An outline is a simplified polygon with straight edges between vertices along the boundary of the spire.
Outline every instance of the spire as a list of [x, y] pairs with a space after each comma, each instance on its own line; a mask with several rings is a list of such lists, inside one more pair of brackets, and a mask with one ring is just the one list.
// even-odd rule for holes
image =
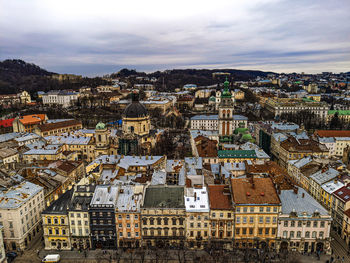
[[227, 78], [227, 77], [226, 75], [226, 79], [224, 83], [224, 89], [222, 93], [222, 96], [220, 97], [227, 97], [225, 98], [231, 97], [231, 93], [229, 89], [229, 84], [230, 84]]

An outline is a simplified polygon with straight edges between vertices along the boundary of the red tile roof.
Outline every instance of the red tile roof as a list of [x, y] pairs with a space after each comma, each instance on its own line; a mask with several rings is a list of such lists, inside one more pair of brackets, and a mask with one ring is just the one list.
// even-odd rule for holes
[[316, 132], [315, 130], [315, 135], [319, 136], [320, 137], [350, 137], [350, 130], [317, 130]]
[[[208, 185], [209, 198], [210, 206], [211, 209], [232, 209], [232, 206], [231, 195], [228, 188], [230, 188], [226, 185]], [[225, 186], [228, 191], [224, 192]]]
[[0, 120], [0, 127], [6, 127], [4, 128], [8, 127], [12, 127], [13, 123], [13, 122], [15, 118], [11, 118], [13, 119]]
[[350, 218], [350, 209], [349, 209], [345, 211], [344, 214], [345, 215]]
[[231, 179], [231, 183], [233, 200], [235, 204], [272, 204], [276, 205], [281, 203], [279, 197], [272, 181], [270, 178], [254, 178], [252, 181], [252, 178], [244, 178], [240, 179]]
[[341, 200], [345, 202], [346, 202], [350, 201], [350, 185], [348, 186], [344, 186], [339, 189], [333, 193], [333, 194]]

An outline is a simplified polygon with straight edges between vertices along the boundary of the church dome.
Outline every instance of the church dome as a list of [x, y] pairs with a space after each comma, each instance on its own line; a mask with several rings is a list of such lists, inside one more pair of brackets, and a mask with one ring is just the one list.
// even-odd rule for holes
[[105, 129], [105, 124], [101, 122], [99, 122], [96, 126], [96, 130], [101, 130]]
[[148, 116], [148, 112], [145, 106], [138, 102], [137, 94], [135, 94], [133, 93], [132, 103], [127, 106], [123, 114], [125, 118], [140, 118]]

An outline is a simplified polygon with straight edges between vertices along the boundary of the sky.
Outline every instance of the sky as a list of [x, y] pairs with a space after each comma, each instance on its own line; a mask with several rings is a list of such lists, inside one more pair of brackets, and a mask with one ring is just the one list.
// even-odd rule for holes
[[247, 69], [281, 72], [295, 72], [316, 73], [325, 71], [340, 72], [350, 71], [350, 0], [344, 0], [219, 0], [215, 1], [195, 0], [158, 1], [154, 0], [141, 1], [129, 0], [125, 1], [117, 0], [0, 0], [0, 60], [9, 59], [21, 59], [57, 73], [69, 73], [93, 76], [116, 72], [124, 67], [149, 72], [177, 68], [203, 68], [214, 69], [224, 68]]

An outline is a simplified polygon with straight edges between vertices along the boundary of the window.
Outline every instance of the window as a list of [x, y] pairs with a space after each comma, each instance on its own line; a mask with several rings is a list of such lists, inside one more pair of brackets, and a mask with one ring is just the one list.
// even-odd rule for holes
[[123, 237], [123, 232], [119, 232], [119, 236], [122, 237]]
[[302, 221], [298, 221], [298, 227], [302, 227]]
[[239, 225], [240, 221], [240, 217], [236, 217], [236, 223], [238, 223]]
[[249, 228], [249, 234], [252, 235], [253, 235], [253, 228]]
[[266, 212], [270, 212], [271, 210], [270, 206], [269, 208], [268, 206], [266, 209]]
[[260, 212], [264, 212], [264, 207], [260, 207], [260, 211], [259, 209]]
[[172, 221], [172, 225], [176, 225], [176, 218], [173, 218]]
[[277, 223], [277, 217], [273, 217], [273, 223]]
[[135, 228], [138, 228], [138, 223], [135, 223]]
[[305, 238], [309, 238], [310, 236], [310, 232], [308, 231], [306, 231], [305, 236]]
[[242, 228], [242, 234], [245, 235], [246, 235], [247, 229], [246, 228]]
[[231, 213], [227, 213], [227, 217], [230, 218], [231, 218]]
[[270, 229], [269, 228], [265, 228], [265, 235], [268, 235], [270, 231], [269, 232]]
[[236, 210], [236, 212], [240, 212], [240, 207], [237, 207]]
[[248, 210], [248, 208], [247, 207], [243, 207], [243, 212], [245, 212], [245, 214]]
[[64, 229], [62, 229], [62, 235], [66, 235], [66, 230]]
[[254, 221], [254, 217], [250, 217], [249, 219], [249, 223], [253, 223]]
[[297, 238], [300, 238], [301, 236], [301, 231], [297, 231]]
[[323, 221], [320, 222], [320, 227], [324, 227], [325, 226], [325, 222]]
[[266, 223], [270, 223], [270, 217], [266, 217], [265, 220]]
[[201, 223], [198, 223], [197, 226], [199, 229], [201, 227]]
[[135, 232], [135, 236], [138, 237], [139, 236], [139, 232]]
[[254, 212], [254, 207], [250, 207], [250, 212]]
[[272, 228], [272, 235], [275, 235], [276, 233], [276, 228]]
[[51, 218], [47, 218], [47, 223], [50, 224], [51, 224]]
[[284, 227], [288, 227], [288, 221], [284, 221]]
[[75, 225], [75, 221], [73, 220], [71, 220], [71, 225]]
[[323, 238], [324, 237], [324, 233], [325, 232], [321, 231], [319, 233], [319, 238]]
[[59, 235], [59, 229], [55, 229], [55, 234], [58, 235]]
[[240, 233], [240, 228], [236, 228], [236, 235], [239, 235]]
[[263, 229], [261, 228], [258, 229], [258, 234], [261, 235], [262, 235], [263, 231]]
[[247, 223], [247, 217], [243, 217], [243, 222], [244, 224]]
[[311, 222], [309, 221], [307, 221], [306, 226], [306, 227], [310, 227], [311, 226]]
[[194, 223], [190, 223], [190, 227], [193, 228], [194, 227]]
[[316, 221], [313, 222], [313, 227], [318, 227], [318, 222]]
[[290, 238], [294, 238], [294, 231], [290, 231]]
[[291, 221], [291, 227], [295, 227], [295, 221]]
[[263, 223], [263, 217], [259, 217], [259, 223]]
[[130, 219], [130, 215], [126, 215], [126, 219], [130, 220], [128, 219]]
[[314, 230], [312, 233], [312, 238], [316, 238], [317, 234], [316, 230], [315, 232]]
[[223, 213], [220, 213], [220, 217], [222, 218], [223, 217]]
[[9, 228], [13, 228], [13, 222], [11, 220], [9, 223]]
[[283, 238], [287, 238], [288, 232], [289, 231], [283, 231]]
[[58, 224], [58, 218], [54, 218], [54, 224]]
[[273, 211], [276, 212], [277, 212], [277, 207], [273, 207]]
[[130, 228], [130, 223], [127, 223], [127, 228]]
[[215, 217], [217, 215], [214, 213], [212, 213], [212, 217]]

